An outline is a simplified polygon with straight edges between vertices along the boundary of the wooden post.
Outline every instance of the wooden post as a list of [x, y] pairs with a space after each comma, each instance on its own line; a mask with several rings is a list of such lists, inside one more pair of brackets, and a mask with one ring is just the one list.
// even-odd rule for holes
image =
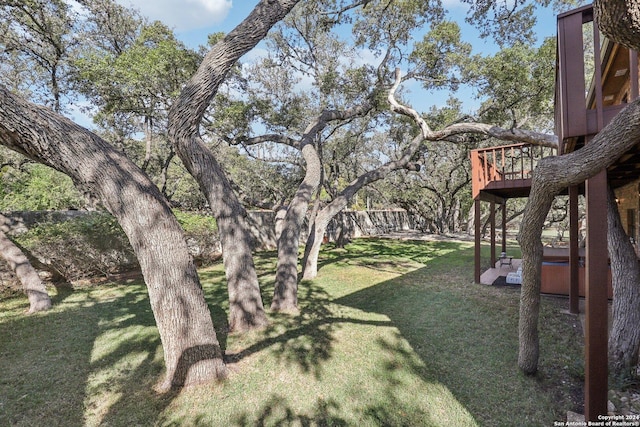
[[579, 314], [579, 264], [578, 219], [578, 186], [571, 186], [569, 189], [569, 214], [570, 218], [569, 239], [569, 252], [570, 274], [570, 286], [569, 299], [570, 313]]
[[490, 239], [491, 255], [490, 253], [491, 261], [491, 268], [495, 267], [497, 261], [496, 252], [496, 217], [495, 213], [496, 209], [496, 205], [495, 201], [490, 201]]
[[475, 241], [474, 256], [474, 273], [475, 283], [478, 284], [480, 283], [481, 270], [481, 258], [480, 243], [481, 221], [481, 208], [479, 199], [475, 199], [474, 204], [474, 237]]
[[506, 252], [507, 248], [506, 250], [507, 240], [506, 238], [507, 234], [507, 199], [504, 199], [503, 203], [502, 201], [502, 224], [501, 222], [502, 233], [501, 252], [507, 253]]
[[586, 308], [585, 355], [585, 421], [598, 421], [598, 415], [607, 415], [608, 383], [608, 300], [607, 292], [608, 268], [607, 233], [607, 175], [605, 169], [586, 182], [587, 229], [586, 266]]

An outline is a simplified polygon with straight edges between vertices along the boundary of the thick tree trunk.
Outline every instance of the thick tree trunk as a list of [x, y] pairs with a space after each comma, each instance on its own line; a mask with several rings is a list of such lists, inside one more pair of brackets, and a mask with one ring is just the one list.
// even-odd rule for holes
[[328, 223], [328, 221], [326, 221], [318, 215], [312, 225], [305, 245], [305, 249], [302, 261], [302, 276], [303, 280], [311, 280], [317, 276], [318, 266], [319, 252], [323, 243], [324, 237]]
[[11, 241], [5, 233], [6, 218], [0, 214], [0, 255], [9, 265], [12, 270], [20, 281], [23, 289], [27, 296], [30, 304], [30, 309], [26, 312], [29, 314], [50, 309], [51, 307], [51, 300], [45, 286], [42, 282], [37, 272], [33, 267], [26, 256], [20, 248]]
[[[537, 373], [539, 353], [538, 318], [540, 302], [541, 270], [543, 255], [543, 246], [541, 238], [542, 231], [547, 214], [552, 205], [556, 193], [552, 191], [539, 190], [534, 192], [532, 188], [521, 224], [520, 231], [518, 238], [522, 252], [522, 281], [520, 303], [519, 332], [519, 344], [518, 365], [523, 372], [530, 375]], [[542, 188], [544, 184], [537, 184]]]
[[50, 110], [22, 100], [0, 87], [0, 143], [34, 160], [52, 167], [70, 176], [78, 186], [99, 197], [106, 209], [116, 217], [137, 255], [149, 293], [150, 301], [162, 342], [166, 367], [166, 377], [161, 387], [180, 386], [221, 378], [227, 374], [211, 318], [196, 271], [181, 229], [164, 198], [146, 175], [123, 154], [92, 133]]
[[640, 51], [640, 11], [637, 0], [596, 0], [594, 4], [595, 17], [601, 31], [608, 37], [617, 42], [637, 51]]
[[246, 212], [238, 200], [223, 170], [212, 153], [199, 137], [199, 126], [208, 106], [229, 71], [239, 58], [251, 49], [266, 36], [270, 28], [287, 14], [299, 0], [261, 0], [248, 17], [208, 52], [196, 73], [184, 88], [169, 112], [169, 137], [177, 153], [204, 193], [217, 220], [221, 241], [229, 294], [230, 307], [229, 324], [232, 331], [245, 330], [262, 327], [267, 323], [252, 255], [252, 238], [246, 223]]
[[[317, 230], [320, 207], [320, 191], [317, 195], [312, 212], [309, 219], [309, 232], [305, 246], [302, 261], [302, 276], [303, 280], [313, 279], [317, 274], [317, 263], [320, 246], [322, 243], [326, 229], [326, 224], [322, 230]], [[315, 246], [315, 242], [319, 239], [320, 241], [316, 249], [315, 256], [314, 268], [316, 272], [310, 278], [307, 274], [307, 267], [311, 253]]]
[[305, 176], [290, 204], [283, 222], [281, 235], [278, 240], [278, 259], [276, 273], [276, 279], [271, 310], [285, 312], [294, 312], [298, 311], [297, 302], [297, 288], [298, 272], [297, 263], [301, 229], [311, 196], [320, 184], [321, 174], [321, 162], [315, 147], [310, 141], [302, 147], [301, 151], [306, 163], [306, 169]]
[[318, 263], [319, 253], [328, 224], [339, 212], [347, 206], [347, 198], [339, 196], [335, 199], [318, 213], [309, 234], [305, 247], [305, 253], [302, 261], [303, 269], [303, 279], [308, 280], [316, 278], [318, 270]]
[[205, 194], [217, 223], [220, 234], [221, 244], [229, 297], [229, 329], [233, 332], [245, 331], [265, 326], [268, 322], [263, 306], [261, 294], [252, 254], [253, 240], [246, 221], [247, 213], [237, 199], [223, 170], [211, 152], [197, 136], [188, 143], [183, 139], [174, 138], [174, 142], [179, 142], [175, 149], [191, 174], [199, 184], [201, 191]]
[[611, 373], [620, 376], [629, 375], [638, 363], [638, 353], [640, 349], [640, 266], [633, 246], [623, 227], [613, 192], [610, 190], [608, 194], [608, 243], [612, 274], [612, 280], [614, 296], [612, 308], [613, 312], [613, 318], [609, 336], [609, 364]]
[[541, 234], [543, 225], [552, 203], [554, 197], [567, 187], [579, 184], [611, 165], [624, 153], [633, 147], [640, 138], [640, 100], [636, 100], [619, 113], [606, 127], [581, 149], [566, 155], [545, 158], [540, 161], [533, 173], [531, 192], [524, 211], [518, 238], [522, 251], [523, 278], [521, 292], [519, 330], [519, 350], [518, 365], [525, 373], [532, 374], [537, 371], [539, 350], [538, 329], [539, 294], [541, 278], [542, 250]]
[[337, 248], [344, 248], [350, 241], [350, 236], [352, 235], [353, 227], [353, 223], [347, 220], [344, 215], [340, 215], [339, 220], [339, 224], [340, 224], [337, 228], [337, 234], [335, 244]]
[[274, 227], [275, 231], [275, 236], [276, 242], [279, 240], [282, 233], [284, 221], [287, 211], [287, 207], [282, 205], [277, 207], [275, 211], [275, 215], [274, 219], [275, 223]]

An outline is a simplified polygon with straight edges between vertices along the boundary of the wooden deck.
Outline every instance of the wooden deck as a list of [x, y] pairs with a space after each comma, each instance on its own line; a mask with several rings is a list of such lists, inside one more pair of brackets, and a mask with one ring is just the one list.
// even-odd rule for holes
[[481, 276], [480, 283], [486, 285], [491, 285], [500, 277], [506, 277], [509, 273], [516, 272], [522, 263], [522, 259], [512, 259], [512, 266], [505, 265], [501, 265], [500, 261], [496, 262], [495, 267], [487, 269]]
[[473, 150], [471, 151], [472, 181], [472, 195], [475, 200], [499, 202], [511, 198], [528, 197], [531, 187], [531, 174], [540, 159], [547, 156], [555, 154], [555, 149], [521, 143]]

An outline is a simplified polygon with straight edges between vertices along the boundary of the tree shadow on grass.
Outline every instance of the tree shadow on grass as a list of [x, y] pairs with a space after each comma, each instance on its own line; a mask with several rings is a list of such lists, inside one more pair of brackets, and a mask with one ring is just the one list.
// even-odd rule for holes
[[232, 363], [237, 363], [257, 353], [268, 350], [280, 361], [289, 366], [295, 366], [305, 373], [312, 373], [317, 379], [321, 378], [323, 371], [323, 363], [331, 358], [334, 350], [334, 340], [333, 335], [341, 322], [349, 321], [349, 319], [334, 316], [328, 306], [329, 302], [329, 295], [323, 288], [312, 282], [303, 281], [299, 288], [300, 314], [295, 316], [279, 313], [272, 313], [269, 326], [262, 332], [263, 338], [239, 350], [227, 350], [226, 355], [226, 361]]
[[313, 425], [322, 426], [333, 426], [337, 427], [349, 425], [345, 419], [340, 415], [340, 407], [339, 403], [332, 399], [326, 400], [318, 399], [315, 404], [311, 414], [300, 414], [296, 409], [287, 404], [287, 400], [286, 396], [276, 394], [271, 397], [259, 410], [257, 414], [253, 414], [243, 413], [237, 416], [234, 420], [230, 420], [230, 425], [243, 427], [262, 426], [283, 426], [294, 425], [309, 426]]
[[[299, 367], [305, 372], [310, 372], [319, 377], [322, 372], [322, 362], [329, 359], [333, 350], [332, 336], [337, 318], [333, 318], [327, 306], [329, 302], [329, 295], [323, 288], [312, 282], [304, 281], [299, 285], [300, 314], [295, 316], [279, 313], [270, 313], [270, 324], [260, 332], [262, 339], [239, 349], [227, 349], [228, 333], [227, 311], [228, 307], [228, 295], [223, 270], [220, 266], [199, 272], [203, 284], [220, 344], [228, 363], [237, 363], [254, 354], [268, 349], [282, 362]], [[267, 271], [271, 280], [261, 280], [264, 305], [268, 308], [273, 288], [273, 271], [269, 268], [276, 265], [272, 258], [276, 252], [265, 252], [255, 259], [260, 271]]]
[[444, 257], [451, 258], [447, 255], [469, 247], [471, 243], [456, 241], [440, 241], [428, 242], [417, 240], [400, 241], [382, 238], [368, 238], [352, 242], [343, 249], [338, 251], [333, 244], [327, 244], [327, 250], [321, 251], [318, 265], [319, 269], [333, 264], [338, 265], [360, 265], [382, 271], [398, 272], [398, 267], [410, 268], [415, 267], [415, 263], [429, 264], [433, 260]]
[[[235, 356], [241, 358], [269, 349], [280, 359], [300, 367], [306, 373], [311, 366], [316, 379], [320, 378], [337, 350], [335, 334], [342, 325], [367, 325], [398, 329], [394, 336], [384, 335], [376, 339], [377, 350], [386, 360], [376, 372], [374, 381], [380, 394], [376, 398], [358, 397], [355, 407], [341, 399], [326, 395], [322, 401], [331, 402], [329, 414], [336, 424], [389, 425], [545, 425], [564, 419], [567, 410], [577, 410], [570, 396], [583, 385], [563, 364], [580, 355], [580, 337], [570, 329], [561, 337], [553, 335], [558, 329], [545, 329], [553, 322], [569, 326], [569, 322], [552, 314], [559, 307], [543, 303], [541, 338], [544, 346], [555, 340], [563, 340], [564, 354], [542, 354], [540, 375], [532, 378], [522, 375], [517, 369], [517, 346], [518, 292], [511, 289], [500, 289], [472, 284], [473, 247], [469, 244], [457, 242], [409, 243], [408, 258], [428, 261], [425, 267], [402, 274], [396, 278], [333, 299], [324, 289], [310, 282], [300, 288], [313, 291], [300, 299], [306, 303], [301, 315], [317, 306], [331, 309], [297, 320], [297, 326], [284, 329], [274, 326], [272, 335], [238, 352]], [[288, 425], [296, 422], [323, 425], [326, 416], [314, 408], [301, 411], [287, 397], [274, 393], [263, 406], [240, 414], [233, 425]], [[349, 250], [327, 255], [337, 262], [380, 269], [379, 259], [371, 255], [384, 250], [383, 258], [402, 250], [396, 245], [389, 246], [369, 241], [352, 254]], [[336, 313], [352, 313], [351, 309], [387, 317], [388, 321], [367, 320], [348, 314], [336, 317]], [[433, 393], [418, 402], [416, 393]], [[317, 348], [305, 341], [316, 339]]]
[[[541, 359], [541, 374], [533, 378], [522, 375], [517, 369], [517, 352], [518, 292], [511, 289], [500, 289], [472, 284], [470, 280], [451, 279], [447, 276], [467, 277], [470, 272], [460, 274], [452, 271], [447, 275], [434, 275], [427, 267], [403, 275], [399, 277], [339, 298], [333, 302], [362, 310], [386, 315], [397, 329], [399, 338], [410, 344], [411, 352], [422, 361], [411, 366], [412, 370], [426, 382], [443, 384], [481, 425], [550, 425], [555, 421], [564, 419], [567, 410], [576, 410], [567, 390], [582, 387], [580, 380], [569, 372], [549, 374], [553, 370], [564, 369], [557, 363], [565, 363], [559, 357], [573, 358], [580, 357], [580, 337], [569, 327], [564, 336], [566, 355], [542, 354]], [[409, 360], [409, 355], [401, 347], [385, 342], [380, 342], [381, 351], [389, 351], [401, 360]], [[558, 308], [546, 306], [540, 321], [563, 322], [550, 314]], [[541, 323], [541, 340], [548, 342], [557, 338], [546, 334], [545, 325]], [[390, 381], [390, 389], [398, 389]], [[468, 253], [458, 255], [469, 259]]]
[[[76, 290], [50, 311], [29, 316], [21, 316], [0, 325], [0, 425], [37, 425], [58, 426], [85, 425], [89, 417], [93, 424], [126, 425], [144, 425], [156, 417], [173, 398], [172, 393], [160, 397], [152, 390], [163, 371], [162, 354], [159, 337], [144, 285], [132, 285]], [[147, 401], [153, 404], [139, 404]], [[94, 292], [101, 295], [93, 297]]]
[[[375, 373], [367, 378], [377, 395], [367, 396], [365, 383], [338, 395], [331, 392], [306, 399], [310, 406], [302, 411], [284, 389], [268, 393], [254, 408], [242, 406], [233, 409], [232, 425], [444, 425], [437, 397], [455, 401], [460, 418], [447, 414], [453, 425], [481, 424], [486, 425], [542, 424], [558, 419], [556, 410], [563, 396], [544, 397], [551, 390], [564, 387], [543, 375], [533, 379], [518, 375], [515, 359], [517, 355], [517, 295], [502, 295], [510, 290], [471, 286], [471, 247], [445, 254], [424, 244], [409, 250], [415, 257], [427, 252], [450, 260], [400, 275], [396, 278], [349, 293], [349, 278], [337, 299], [315, 281], [300, 283], [301, 315], [295, 316], [273, 315], [271, 326], [247, 339], [235, 337], [231, 341], [224, 331], [216, 331], [231, 364], [268, 352], [281, 364], [278, 369], [295, 368], [309, 381], [335, 381], [335, 386], [345, 388], [339, 375], [331, 371], [337, 353], [372, 351], [377, 363], [369, 368]], [[159, 396], [152, 389], [163, 372], [162, 350], [144, 286], [137, 284], [124, 287], [99, 286], [95, 299], [89, 289], [85, 298], [70, 294], [52, 311], [27, 317], [13, 317], [0, 326], [0, 425], [82, 425], [88, 423], [110, 425], [142, 425], [172, 423], [166, 409], [178, 395], [176, 391]], [[201, 274], [216, 327], [226, 322], [225, 303], [227, 298], [222, 269]], [[370, 343], [351, 343], [353, 349], [342, 348], [350, 342], [337, 337], [348, 328], [371, 328], [365, 336]], [[189, 420], [192, 425], [209, 425], [208, 412], [217, 410], [212, 406], [194, 407]], [[538, 416], [540, 405], [549, 405], [547, 419], [528, 418]], [[423, 396], [426, 385], [435, 391], [433, 403]], [[368, 263], [360, 252], [353, 257], [364, 266]], [[240, 386], [241, 393], [258, 393]], [[346, 369], [359, 369], [356, 361]], [[349, 253], [339, 254], [348, 260]]]
[[[283, 426], [287, 425], [318, 426], [345, 426], [349, 425], [400, 426], [468, 425], [469, 418], [455, 414], [440, 419], [435, 410], [432, 414], [427, 406], [415, 404], [414, 400], [417, 396], [413, 394], [412, 379], [407, 376], [407, 372], [414, 375], [420, 368], [419, 359], [403, 345], [401, 337], [393, 337], [389, 339], [379, 338], [376, 343], [388, 357], [387, 361], [381, 365], [377, 375], [371, 378], [377, 389], [374, 396], [360, 395], [352, 395], [345, 399], [338, 392], [336, 396], [316, 396], [310, 408], [301, 408], [294, 403], [296, 396], [274, 393], [263, 401], [259, 408], [252, 410], [241, 410], [228, 424], [240, 427], [257, 426]], [[361, 322], [361, 324], [371, 324], [375, 322]], [[208, 425], [206, 421], [196, 425]]]

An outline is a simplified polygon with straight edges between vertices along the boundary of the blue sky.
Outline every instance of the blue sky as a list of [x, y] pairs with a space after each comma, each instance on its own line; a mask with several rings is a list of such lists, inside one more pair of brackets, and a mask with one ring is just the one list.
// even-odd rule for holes
[[[153, 20], [160, 20], [173, 29], [181, 40], [191, 47], [195, 47], [206, 42], [207, 35], [214, 32], [228, 32], [243, 20], [258, 2], [258, 0], [116, 0], [126, 6], [132, 6], [141, 11], [143, 15]], [[444, 0], [444, 4], [449, 12], [449, 16], [462, 26], [464, 39], [473, 44], [476, 52], [488, 53], [497, 49], [491, 41], [480, 39], [476, 30], [463, 22], [468, 6], [457, 0]], [[535, 30], [540, 39], [550, 35], [555, 35], [556, 27], [556, 13], [550, 8], [537, 10], [538, 24]]]
[[[259, 0], [116, 0], [126, 6], [132, 6], [137, 9], [145, 16], [153, 20], [159, 20], [175, 30], [177, 37], [190, 47], [195, 48], [206, 43], [208, 34], [216, 32], [228, 32], [241, 22], [250, 12]], [[457, 22], [462, 28], [463, 39], [472, 44], [475, 53], [482, 53], [486, 54], [496, 52], [497, 46], [490, 40], [484, 40], [479, 37], [477, 30], [464, 22], [468, 6], [457, 0], [442, 0], [449, 13], [449, 17]], [[419, 111], [425, 111], [433, 105], [443, 105], [448, 97], [448, 93], [432, 94], [418, 93], [422, 91], [418, 84], [412, 84], [407, 87], [412, 93], [410, 98], [414, 107]], [[556, 13], [550, 8], [537, 10], [538, 24], [535, 30], [540, 42], [547, 36], [554, 36], [556, 32]], [[478, 102], [474, 100], [471, 91], [463, 89], [458, 95], [469, 112], [477, 107]]]

